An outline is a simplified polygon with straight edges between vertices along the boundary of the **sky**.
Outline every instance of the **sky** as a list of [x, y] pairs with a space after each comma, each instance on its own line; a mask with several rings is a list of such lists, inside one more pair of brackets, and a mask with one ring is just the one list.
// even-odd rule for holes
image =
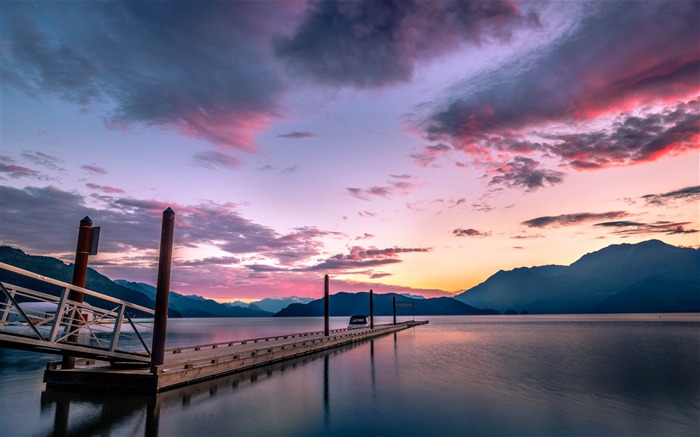
[[657, 239], [676, 246], [700, 248], [700, 1], [367, 1], [20, 1], [0, 0], [0, 244], [73, 262], [79, 221], [87, 215], [101, 229], [99, 252], [88, 264], [111, 278], [156, 284], [162, 212], [170, 206], [175, 212], [175, 241], [171, 289], [224, 302], [289, 296], [322, 297], [324, 274], [331, 277], [331, 291], [399, 292], [434, 297], [465, 291], [501, 270], [552, 264], [569, 265], [583, 255], [611, 245]]

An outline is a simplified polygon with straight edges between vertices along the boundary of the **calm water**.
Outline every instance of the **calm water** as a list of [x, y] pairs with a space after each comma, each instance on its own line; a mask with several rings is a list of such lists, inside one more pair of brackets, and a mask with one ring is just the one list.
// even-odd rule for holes
[[[544, 435], [619, 436], [700, 436], [700, 315], [428, 317], [430, 324], [352, 346], [151, 396], [116, 396], [46, 391], [42, 381], [44, 364], [56, 357], [0, 349], [0, 436], [44, 436], [66, 429], [70, 435], [250, 436], [261, 435], [307, 436], [325, 435], [512, 436]], [[170, 319], [168, 346], [220, 341], [323, 329], [322, 318], [267, 318], [263, 319]], [[332, 328], [345, 326], [348, 318], [332, 318]]]

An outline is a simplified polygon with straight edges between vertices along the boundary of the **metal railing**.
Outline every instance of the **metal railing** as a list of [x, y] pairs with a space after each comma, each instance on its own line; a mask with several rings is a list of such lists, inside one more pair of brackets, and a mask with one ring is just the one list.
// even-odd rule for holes
[[[148, 324], [134, 322], [129, 313], [153, 315], [154, 310], [64, 282], [50, 278], [0, 262], [0, 269], [39, 281], [43, 292], [18, 286], [0, 281], [0, 342], [5, 346], [42, 351], [71, 351], [81, 356], [148, 362], [150, 358], [150, 352], [137, 326], [148, 329]], [[71, 290], [90, 296], [93, 303], [73, 301], [69, 298]], [[61, 290], [56, 294], [51, 294], [46, 291], [57, 287]], [[118, 349], [118, 345], [126, 343], [126, 349]]]

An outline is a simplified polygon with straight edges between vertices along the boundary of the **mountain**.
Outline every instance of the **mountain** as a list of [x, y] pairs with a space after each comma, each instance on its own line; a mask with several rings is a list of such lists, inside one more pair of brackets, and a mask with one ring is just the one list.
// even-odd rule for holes
[[[393, 315], [393, 297], [396, 297], [398, 315], [486, 315], [499, 314], [493, 310], [482, 310], [463, 303], [452, 298], [445, 297], [425, 299], [412, 299], [399, 294], [390, 293], [386, 294], [374, 294], [374, 315], [379, 316]], [[369, 314], [369, 292], [352, 293], [340, 292], [330, 296], [330, 316], [350, 316], [356, 314]], [[324, 299], [320, 298], [305, 304], [298, 303], [292, 304], [275, 314], [276, 317], [317, 316], [324, 316]]]
[[301, 304], [305, 304], [313, 300], [312, 298], [302, 298], [293, 296], [286, 298], [266, 298], [262, 300], [251, 303], [251, 307], [253, 305], [265, 311], [276, 313], [283, 309], [291, 304], [297, 303]]
[[569, 266], [545, 266], [499, 271], [482, 283], [457, 296], [460, 301], [479, 307], [495, 308], [501, 311], [511, 309], [533, 313], [645, 312], [700, 312], [700, 294], [697, 289], [700, 282], [700, 251], [696, 249], [674, 247], [657, 240], [651, 240], [642, 243], [613, 245], [585, 255]]
[[[273, 313], [250, 307], [231, 306], [227, 304], [222, 304], [210, 299], [194, 295], [184, 295], [171, 291], [168, 300], [169, 307], [176, 310], [181, 313], [183, 317], [262, 317], [271, 316]], [[156, 291], [156, 287], [143, 283], [137, 283], [124, 280], [116, 280], [115, 282], [121, 285], [134, 290], [139, 291], [155, 299]]]
[[[72, 281], [73, 265], [51, 257], [29, 255], [18, 249], [7, 246], [0, 246], [0, 261], [47, 277], [69, 283]], [[115, 283], [105, 276], [88, 267], [86, 278], [86, 284], [85, 288], [99, 292], [106, 295], [151, 309], [155, 308], [155, 301], [144, 293], [124, 287]], [[56, 296], [60, 295], [62, 288], [55, 286], [21, 275], [0, 269], [0, 281], [47, 293]], [[101, 305], [99, 300], [86, 294], [85, 302], [95, 305]], [[173, 309], [169, 309], [169, 317], [181, 317], [180, 313]], [[132, 314], [138, 317], [146, 314]]]
[[[270, 316], [274, 313], [248, 308], [231, 307], [199, 296], [186, 296], [170, 291], [168, 317], [259, 317]], [[156, 288], [147, 284], [130, 282], [121, 280], [113, 281], [91, 268], [88, 268], [85, 288], [142, 306], [153, 309], [155, 305]], [[0, 261], [48, 277], [70, 283], [72, 280], [73, 268], [72, 264], [67, 264], [55, 258], [29, 255], [20, 250], [6, 246], [0, 246]], [[0, 269], [0, 281], [44, 292], [58, 296], [61, 292], [61, 287], [53, 286], [30, 278]], [[100, 305], [99, 300], [85, 295], [85, 301], [91, 304]], [[134, 314], [139, 317], [147, 314]]]

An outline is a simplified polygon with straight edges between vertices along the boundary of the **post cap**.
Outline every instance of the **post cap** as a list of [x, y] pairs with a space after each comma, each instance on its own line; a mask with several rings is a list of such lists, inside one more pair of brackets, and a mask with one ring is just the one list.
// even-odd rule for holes
[[92, 220], [88, 217], [90, 216], [86, 216], [79, 222], [84, 223], [92, 223]]
[[163, 211], [163, 214], [173, 214], [173, 215], [175, 214], [174, 210], [170, 207], [167, 208], [167, 209]]

